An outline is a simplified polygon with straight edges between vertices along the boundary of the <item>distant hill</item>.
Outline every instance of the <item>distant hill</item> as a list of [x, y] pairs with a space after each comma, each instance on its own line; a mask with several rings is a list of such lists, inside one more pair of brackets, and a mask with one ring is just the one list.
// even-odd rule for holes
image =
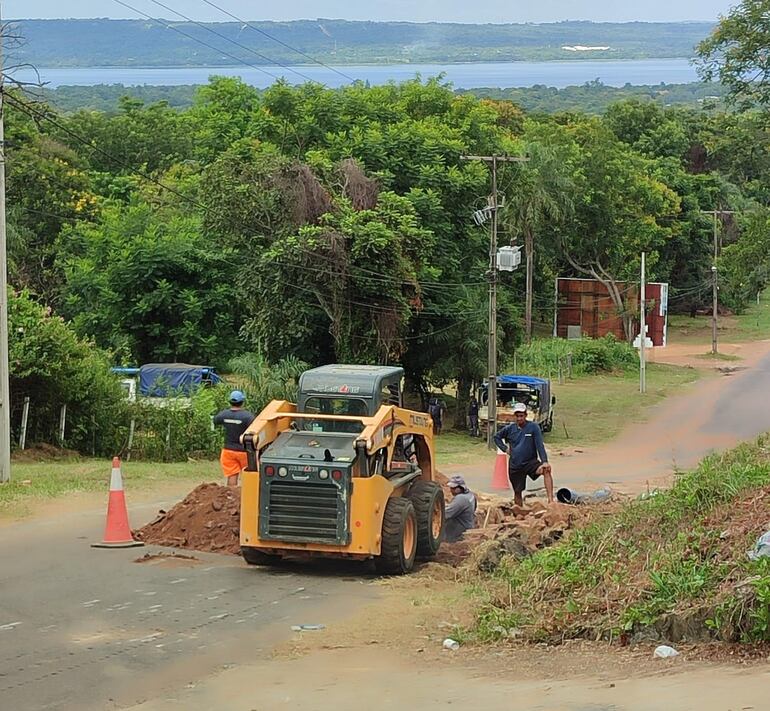
[[[623, 59], [691, 57], [695, 45], [712, 31], [714, 23], [610, 23], [566, 22], [546, 24], [475, 25], [442, 23], [356, 22], [337, 20], [305, 20], [289, 22], [252, 22], [254, 26], [314, 58], [331, 64], [521, 61], [580, 59]], [[285, 46], [239, 23], [209, 23], [205, 26], [249, 48], [245, 50], [193, 23], [164, 21], [190, 37], [149, 20], [12, 20], [26, 40], [22, 46], [11, 48], [9, 63], [29, 62], [41, 66], [233, 66], [244, 63], [268, 65], [272, 62], [302, 64], [309, 61]]]

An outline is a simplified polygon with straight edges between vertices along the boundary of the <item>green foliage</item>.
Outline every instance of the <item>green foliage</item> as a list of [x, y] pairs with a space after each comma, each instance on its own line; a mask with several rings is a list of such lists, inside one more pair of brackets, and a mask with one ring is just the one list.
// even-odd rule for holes
[[[573, 341], [558, 338], [537, 340], [530, 344], [520, 347], [516, 352], [516, 368], [519, 373], [549, 377], [554, 377], [560, 368], [565, 369], [568, 356], [571, 356], [574, 375], [594, 374], [628, 370], [638, 367], [638, 357], [635, 350], [629, 344], [619, 341], [611, 334], [599, 339], [585, 338]], [[507, 367], [513, 369], [513, 363], [508, 362]]]
[[[560, 88], [537, 85], [530, 87], [502, 88], [487, 87], [455, 90], [458, 95], [469, 95], [490, 101], [499, 114], [498, 123], [517, 133], [523, 119], [523, 110], [535, 114], [549, 114], [570, 111], [601, 115], [614, 103], [630, 99], [653, 102], [660, 106], [681, 106], [711, 110], [723, 108], [723, 98], [727, 92], [726, 88], [717, 83], [695, 82], [684, 84], [628, 85], [621, 87], [608, 86], [597, 80], [582, 84]], [[118, 83], [83, 86], [60, 86], [53, 89], [44, 89], [43, 94], [49, 103], [64, 112], [75, 112], [80, 110], [97, 111], [112, 114], [118, 111], [121, 99], [126, 96], [138, 99], [147, 105], [163, 102], [176, 109], [186, 109], [194, 104], [199, 85], [126, 85]]]
[[[633, 99], [662, 106], [682, 106], [712, 110], [723, 106], [722, 98], [727, 92], [726, 88], [717, 83], [697, 82], [681, 84], [635, 85], [626, 84], [623, 88], [605, 85], [599, 79], [582, 84], [560, 88], [538, 85], [530, 87], [457, 89], [459, 94], [471, 94], [478, 97], [510, 102], [533, 114], [552, 114], [562, 112], [575, 112], [598, 115], [604, 114], [610, 106], [618, 102]], [[57, 89], [54, 100], [66, 101], [70, 98], [65, 93], [59, 100]], [[88, 97], [89, 102], [97, 98]], [[116, 91], [113, 101], [118, 97]]]
[[711, 34], [698, 45], [699, 69], [702, 78], [708, 82], [716, 79], [729, 88], [731, 99], [745, 105], [770, 103], [770, 69], [767, 63], [766, 52], [770, 42], [770, 28], [767, 21], [770, 4], [767, 0], [742, 0], [725, 15]]
[[212, 423], [212, 415], [220, 409], [226, 406], [228, 387], [221, 385], [215, 388], [200, 389], [190, 398], [164, 398], [161, 404], [142, 397], [128, 406], [128, 417], [123, 420], [122, 434], [126, 437], [123, 451], [127, 451], [128, 441], [127, 437], [130, 421], [134, 421], [134, 435], [131, 448], [131, 458], [152, 461], [184, 461], [190, 458], [213, 458], [219, 451], [222, 444], [222, 432], [215, 429]]
[[[242, 351], [252, 351], [264, 370], [292, 358], [313, 365], [336, 361], [401, 363], [412, 388], [424, 398], [432, 387], [456, 383], [458, 423], [462, 424], [468, 395], [485, 375], [489, 231], [474, 224], [471, 215], [485, 204], [491, 189], [489, 167], [465, 155], [528, 155], [529, 163], [501, 165], [497, 185], [505, 206], [500, 215], [500, 243], [522, 241], [531, 260], [534, 327], [552, 319], [554, 277], [589, 276], [607, 284], [628, 336], [635, 334], [633, 285], [638, 277], [640, 251], [646, 251], [649, 277], [671, 283], [671, 311], [697, 309], [709, 298], [712, 228], [702, 211], [718, 208], [746, 213], [720, 225], [724, 246], [719, 262], [724, 303], [739, 311], [765, 284], [770, 263], [763, 206], [770, 203], [770, 129], [761, 112], [727, 114], [662, 107], [656, 102], [632, 101], [613, 105], [602, 118], [578, 113], [527, 116], [501, 93], [485, 99], [455, 92], [441, 78], [372, 87], [357, 83], [334, 90], [314, 83], [293, 86], [281, 81], [261, 91], [236, 78], [216, 77], [196, 91], [191, 106], [176, 111], [146, 89], [108, 113], [82, 111], [57, 119], [65, 128], [34, 122], [9, 99], [10, 277], [71, 321], [77, 333], [108, 349], [116, 362], [183, 360], [221, 365]], [[526, 270], [499, 276], [498, 336], [501, 352], [510, 354], [521, 340]], [[627, 347], [604, 342], [569, 344], [577, 372], [609, 372], [630, 367], [636, 356]], [[548, 343], [517, 353], [517, 369], [554, 375], [565, 344]], [[121, 416], [114, 440], [126, 441], [128, 420]], [[150, 430], [166, 427], [153, 412]], [[516, 29], [536, 36], [542, 28]], [[567, 34], [575, 27], [550, 28]]]
[[246, 380], [247, 405], [254, 412], [260, 411], [273, 400], [285, 400], [296, 403], [297, 387], [300, 375], [308, 368], [308, 364], [294, 357], [288, 357], [274, 364], [268, 363], [260, 353], [246, 353], [232, 359], [229, 364], [229, 369], [235, 375]]
[[[61, 130], [60, 140], [70, 146], [82, 156], [94, 170], [117, 173], [130, 172], [141, 170], [152, 171], [167, 169], [175, 163], [192, 156], [192, 138], [186, 127], [185, 116], [174, 110], [164, 100], [147, 106], [138, 98], [123, 96], [118, 101], [118, 113], [112, 116], [93, 111], [79, 111], [65, 120], [65, 130]], [[74, 137], [73, 133], [78, 136], [87, 136], [91, 141], [85, 146]]]
[[96, 339], [97, 343], [118, 353], [124, 359], [146, 362], [193, 361], [216, 365], [226, 362], [236, 349], [235, 312], [238, 304], [233, 297], [233, 252], [225, 247], [213, 245], [201, 231], [199, 218], [173, 209], [160, 211], [147, 204], [106, 207], [99, 223], [78, 223], [64, 232], [61, 239], [60, 263], [66, 276], [62, 310], [71, 318], [78, 332]]
[[106, 354], [87, 341], [79, 339], [69, 324], [32, 300], [28, 292], [9, 292], [8, 310], [9, 320], [9, 356], [13, 439], [17, 443], [24, 397], [30, 397], [30, 415], [26, 442], [55, 442], [61, 406], [67, 404], [67, 425], [65, 444], [71, 448], [111, 455], [119, 449], [114, 426], [123, 418], [124, 407], [122, 391], [116, 378], [109, 373], [109, 364]]

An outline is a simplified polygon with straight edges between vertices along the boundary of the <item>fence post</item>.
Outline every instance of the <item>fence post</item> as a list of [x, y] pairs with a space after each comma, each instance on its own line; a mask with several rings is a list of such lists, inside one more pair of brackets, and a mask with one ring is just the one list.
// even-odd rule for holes
[[571, 379], [573, 378], [573, 373], [572, 354], [570, 351], [567, 356], [568, 377]]
[[558, 361], [558, 378], [559, 384], [564, 384], [564, 376], [562, 364], [563, 362], [562, 358], [560, 357]]
[[167, 426], [166, 437], [166, 455], [170, 460], [171, 456], [171, 422], [168, 422]]
[[66, 425], [67, 405], [66, 403], [62, 405], [60, 412], [59, 427], [59, 442], [60, 446], [64, 446], [65, 435]]
[[126, 461], [130, 461], [131, 456], [131, 452], [133, 444], [135, 429], [135, 419], [132, 418], [130, 422], [129, 433], [127, 448], [127, 452]]
[[23, 408], [19, 446], [21, 450], [25, 450], [27, 428], [30, 403], [30, 396], [25, 396], [23, 403]]

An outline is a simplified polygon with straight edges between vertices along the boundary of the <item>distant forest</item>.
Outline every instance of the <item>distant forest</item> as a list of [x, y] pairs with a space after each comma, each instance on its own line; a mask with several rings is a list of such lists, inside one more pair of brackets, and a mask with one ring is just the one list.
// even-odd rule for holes
[[[609, 23], [567, 22], [540, 24], [477, 25], [440, 23], [360, 22], [321, 19], [286, 22], [249, 22], [250, 27], [236, 22], [197, 24], [167, 20], [111, 20], [107, 19], [69, 20], [20, 20], [13, 21], [25, 43], [12, 49], [10, 62], [49, 66], [232, 66], [244, 63], [263, 65], [275, 63], [307, 64], [312, 61], [293, 50], [298, 50], [317, 60], [332, 64], [369, 63], [477, 62], [530, 60], [677, 58], [691, 58], [694, 46], [711, 33], [713, 23]], [[600, 51], [571, 51], [563, 47], [609, 47]], [[234, 46], [229, 40], [236, 40], [242, 47]]]
[[[666, 84], [643, 86], [626, 85], [620, 88], [606, 86], [597, 80], [581, 85], [559, 89], [543, 86], [524, 88], [484, 88], [456, 90], [456, 94], [471, 94], [481, 98], [510, 100], [529, 112], [542, 113], [554, 113], [564, 111], [578, 111], [601, 115], [612, 103], [633, 98], [653, 102], [661, 106], [721, 107], [725, 90], [721, 85], [710, 83]], [[128, 96], [148, 104], [164, 101], [174, 109], [184, 109], [192, 106], [198, 86], [194, 85], [168, 86], [126, 86], [122, 84], [104, 84], [91, 86], [61, 86], [54, 90], [43, 90], [44, 99], [62, 111], [71, 113], [82, 109], [114, 113], [119, 110], [121, 98]]]

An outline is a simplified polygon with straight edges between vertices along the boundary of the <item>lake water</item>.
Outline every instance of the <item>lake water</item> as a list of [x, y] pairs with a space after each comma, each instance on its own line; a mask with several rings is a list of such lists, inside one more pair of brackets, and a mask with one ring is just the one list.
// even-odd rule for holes
[[[583, 60], [550, 62], [527, 62], [505, 63], [342, 66], [336, 68], [348, 77], [376, 84], [413, 79], [418, 73], [423, 79], [441, 74], [457, 88], [550, 86], [559, 88], [581, 84], [598, 79], [608, 86], [691, 82], [697, 80], [696, 72], [687, 59], [654, 59], [619, 61]], [[300, 66], [287, 69], [267, 66], [263, 71], [250, 67], [167, 67], [145, 68], [105, 67], [70, 68], [39, 68], [41, 78], [52, 88], [63, 85], [125, 84], [178, 85], [206, 83], [210, 75], [238, 76], [251, 85], [262, 88], [269, 86], [277, 77], [284, 76], [292, 83], [301, 83], [309, 78], [333, 87], [349, 83], [348, 79], [330, 69], [320, 66]], [[33, 79], [16, 73], [19, 79]]]

